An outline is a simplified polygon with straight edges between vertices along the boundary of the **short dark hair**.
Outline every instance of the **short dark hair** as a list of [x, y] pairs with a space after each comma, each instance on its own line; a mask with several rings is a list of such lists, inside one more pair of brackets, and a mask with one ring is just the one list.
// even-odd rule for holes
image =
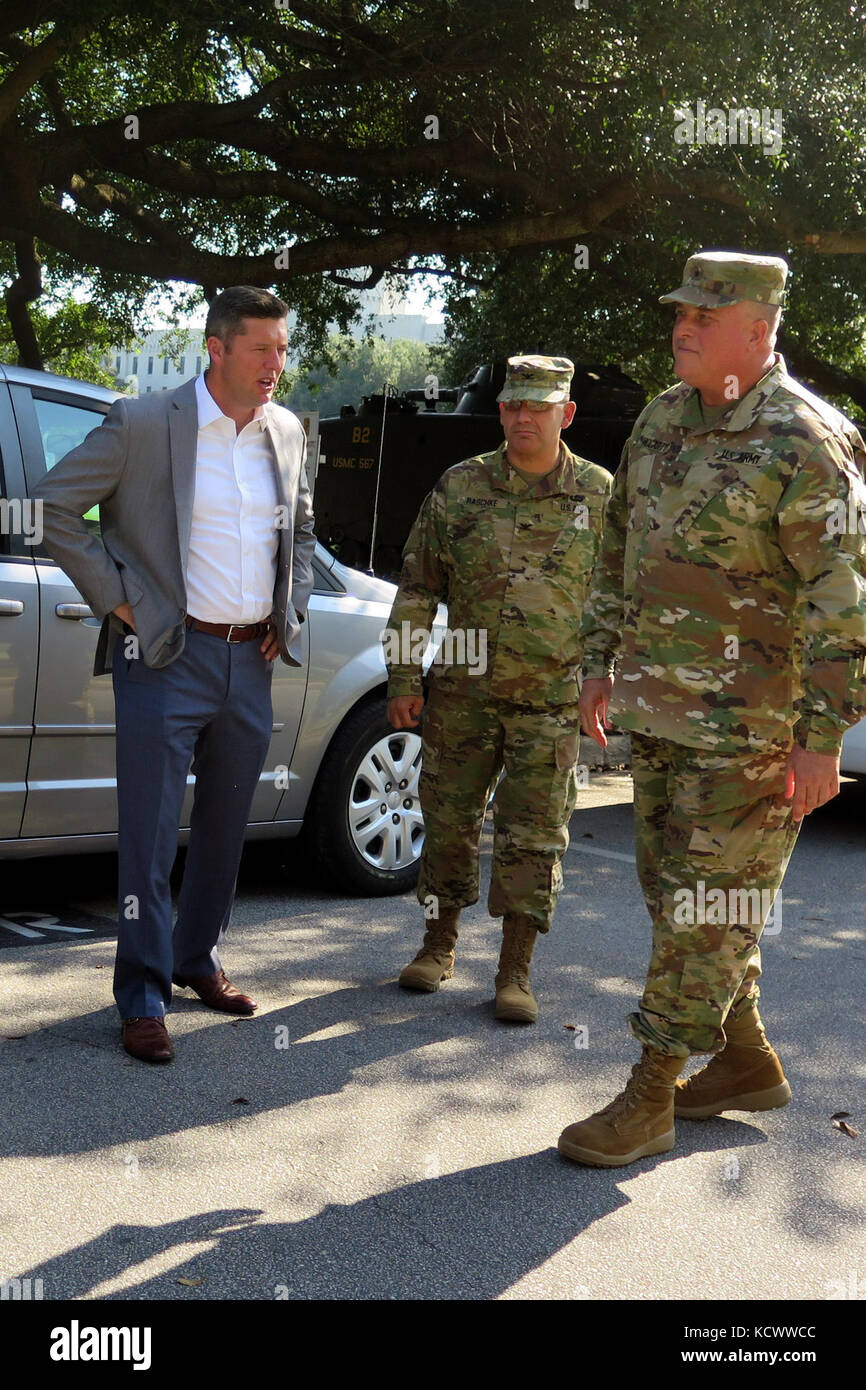
[[228, 346], [235, 335], [240, 331], [242, 320], [249, 317], [274, 319], [285, 318], [288, 313], [288, 306], [279, 298], [268, 290], [258, 287], [241, 285], [229, 287], [216, 296], [209, 306], [205, 328], [205, 339], [214, 336]]

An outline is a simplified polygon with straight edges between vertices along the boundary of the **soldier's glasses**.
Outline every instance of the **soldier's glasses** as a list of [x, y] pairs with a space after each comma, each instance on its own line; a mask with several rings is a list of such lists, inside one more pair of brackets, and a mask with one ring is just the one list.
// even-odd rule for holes
[[532, 400], [508, 400], [502, 403], [506, 411], [517, 413], [524, 405], [532, 413], [544, 413], [551, 410], [555, 402], [543, 402]]

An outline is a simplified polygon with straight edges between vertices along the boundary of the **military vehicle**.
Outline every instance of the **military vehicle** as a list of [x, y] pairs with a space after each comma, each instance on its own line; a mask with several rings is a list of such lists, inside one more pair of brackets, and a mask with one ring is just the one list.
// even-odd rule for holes
[[[505, 380], [505, 362], [486, 363], [456, 388], [443, 388], [429, 375], [424, 387], [393, 395], [388, 392], [365, 396], [359, 409], [345, 405], [339, 416], [320, 421], [321, 454], [315, 485], [316, 535], [344, 563], [393, 580], [399, 573], [402, 548], [423, 499], [448, 466], [497, 447], [503, 441], [496, 398]], [[575, 420], [563, 436], [571, 451], [615, 471], [622, 446], [647, 398], [639, 385], [614, 366], [578, 364], [570, 392], [578, 407]]]

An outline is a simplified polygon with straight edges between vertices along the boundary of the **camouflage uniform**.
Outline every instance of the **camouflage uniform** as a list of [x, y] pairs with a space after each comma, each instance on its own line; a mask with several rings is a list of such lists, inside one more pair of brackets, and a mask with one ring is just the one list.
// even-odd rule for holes
[[[617, 674], [609, 717], [632, 734], [639, 875], [653, 923], [653, 949], [644, 996], [630, 1023], [641, 1042], [675, 1057], [724, 1047], [723, 1023], [730, 1007], [735, 1018], [758, 996], [760, 934], [799, 829], [775, 797], [784, 794], [784, 767], [794, 737], [808, 751], [837, 754], [844, 730], [866, 713], [866, 497], [863, 443], [850, 421], [789, 377], [778, 355], [774, 367], [710, 426], [704, 422], [698, 391], [682, 383], [664, 392], [644, 409], [624, 450], [582, 624], [585, 678]], [[678, 891], [696, 894], [722, 889], [727, 909], [692, 927], [674, 919]], [[707, 300], [707, 256], [690, 260], [696, 298], [677, 293], [686, 303], [729, 303], [766, 295], [716, 282], [717, 300]], [[765, 890], [762, 912], [744, 898], [748, 889]]]
[[[507, 773], [494, 798], [494, 866], [488, 906], [492, 916], [510, 915], [543, 932], [548, 931], [562, 879], [560, 862], [568, 843], [567, 825], [576, 800], [579, 723], [577, 708], [581, 647], [579, 627], [586, 587], [599, 548], [604, 508], [613, 481], [606, 470], [574, 455], [561, 443], [557, 468], [530, 485], [509, 465], [505, 446], [449, 468], [426, 499], [404, 549], [403, 571], [387, 630], [394, 635], [430, 629], [440, 600], [448, 606], [449, 632], [486, 632], [486, 671], [473, 675], [468, 663], [433, 664], [424, 719], [420, 798], [426, 828], [418, 895], [421, 903], [434, 894], [440, 908], [458, 908], [478, 901], [478, 846], [487, 802], [503, 767]], [[388, 696], [422, 695], [422, 673], [418, 662], [390, 660]]]

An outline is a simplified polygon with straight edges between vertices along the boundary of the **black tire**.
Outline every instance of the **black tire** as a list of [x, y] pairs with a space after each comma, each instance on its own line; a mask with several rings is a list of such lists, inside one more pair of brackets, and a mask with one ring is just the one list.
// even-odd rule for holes
[[[349, 714], [330, 745], [319, 772], [305, 818], [301, 841], [323, 883], [357, 896], [384, 896], [409, 892], [417, 882], [423, 833], [417, 796], [417, 777], [420, 766], [420, 733], [416, 730], [395, 731], [385, 719], [386, 700], [380, 697], [364, 702]], [[405, 786], [392, 782], [391, 790], [386, 793], [389, 766], [412, 773]], [[379, 803], [365, 816], [360, 808], [375, 800]], [[381, 823], [382, 835], [374, 833]]]

